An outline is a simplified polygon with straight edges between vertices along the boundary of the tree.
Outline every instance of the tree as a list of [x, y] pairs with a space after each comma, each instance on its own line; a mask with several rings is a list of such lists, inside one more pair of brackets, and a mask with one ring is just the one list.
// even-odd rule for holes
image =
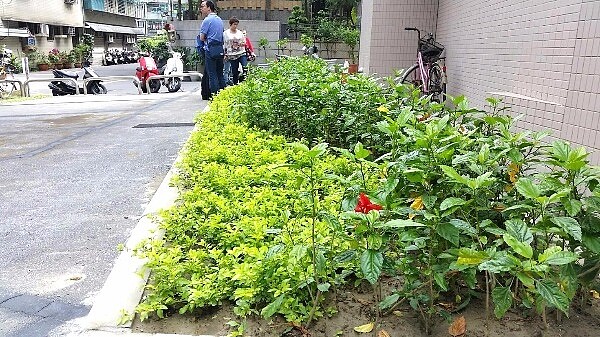
[[352, 17], [352, 9], [358, 6], [359, 0], [326, 0], [327, 6], [330, 12], [333, 17], [338, 17], [342, 18], [346, 21], [354, 25], [355, 23]]

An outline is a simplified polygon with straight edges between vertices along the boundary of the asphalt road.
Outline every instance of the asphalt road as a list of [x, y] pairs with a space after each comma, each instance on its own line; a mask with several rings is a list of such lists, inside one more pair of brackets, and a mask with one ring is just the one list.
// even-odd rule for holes
[[[87, 315], [95, 293], [100, 290], [118, 254], [118, 245], [125, 242], [142, 214], [145, 206], [168, 171], [191, 130], [193, 118], [206, 104], [199, 96], [199, 82], [185, 82], [182, 92], [169, 93], [163, 88], [159, 94], [139, 95], [131, 82], [107, 83], [109, 95], [53, 97], [12, 104], [0, 104], [0, 336], [38, 337], [48, 335], [51, 330], [71, 319]], [[125, 75], [134, 69], [136, 65], [97, 67], [101, 76]], [[44, 90], [42, 86], [31, 93]], [[125, 92], [126, 84], [132, 90]]]

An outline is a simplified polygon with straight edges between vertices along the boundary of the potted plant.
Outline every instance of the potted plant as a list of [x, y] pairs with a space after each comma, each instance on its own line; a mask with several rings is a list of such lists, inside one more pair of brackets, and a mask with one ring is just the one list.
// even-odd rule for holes
[[49, 60], [47, 55], [38, 51], [36, 51], [32, 53], [31, 52], [30, 56], [32, 63], [36, 65], [39, 71], [47, 71], [49, 68]]
[[73, 67], [73, 62], [69, 52], [63, 51], [61, 52], [59, 52], [60, 63], [62, 64], [64, 69], [71, 68]]
[[70, 61], [72, 62], [74, 67], [79, 69], [82, 65], [82, 54], [83, 56], [81, 45], [78, 45], [74, 47], [74, 48], [69, 54]]
[[350, 64], [348, 70], [349, 73], [356, 73], [358, 69], [357, 57], [356, 52], [356, 46], [358, 45], [360, 37], [360, 32], [355, 28], [348, 28], [343, 32], [342, 36], [342, 40], [349, 48], [348, 55], [349, 53], [349, 59]]
[[62, 64], [60, 58], [58, 49], [55, 48], [55, 49], [50, 50], [48, 53], [48, 58], [49, 62], [53, 69], [62, 69]]

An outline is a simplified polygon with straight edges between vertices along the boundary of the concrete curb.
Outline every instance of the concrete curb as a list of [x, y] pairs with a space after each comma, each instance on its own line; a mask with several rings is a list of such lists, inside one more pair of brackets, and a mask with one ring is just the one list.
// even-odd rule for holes
[[[94, 303], [88, 315], [73, 321], [70, 325], [75, 326], [67, 336], [111, 337], [127, 335], [136, 336], [146, 336], [167, 337], [171, 336], [186, 337], [191, 335], [135, 333], [131, 329], [131, 321], [123, 325], [118, 324], [124, 312], [132, 314], [141, 299], [150, 271], [144, 267], [146, 261], [132, 255], [132, 250], [144, 240], [149, 238], [160, 239], [165, 233], [158, 228], [158, 222], [151, 220], [161, 210], [171, 207], [176, 201], [178, 194], [177, 188], [169, 185], [176, 171], [175, 165], [183, 158], [181, 150], [172, 166], [144, 211], [143, 215], [134, 229], [123, 250], [117, 259], [111, 271], [100, 292], [96, 295]], [[199, 337], [217, 337], [212, 335], [203, 335]], [[202, 112], [208, 111], [209, 105]]]

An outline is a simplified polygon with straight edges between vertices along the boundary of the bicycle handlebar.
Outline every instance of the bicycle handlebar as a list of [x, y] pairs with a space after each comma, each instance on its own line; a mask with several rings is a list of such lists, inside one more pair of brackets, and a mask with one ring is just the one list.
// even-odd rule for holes
[[420, 30], [415, 27], [405, 27], [404, 29], [408, 31], [416, 31], [418, 34], [418, 39], [422, 38], [421, 37]]

